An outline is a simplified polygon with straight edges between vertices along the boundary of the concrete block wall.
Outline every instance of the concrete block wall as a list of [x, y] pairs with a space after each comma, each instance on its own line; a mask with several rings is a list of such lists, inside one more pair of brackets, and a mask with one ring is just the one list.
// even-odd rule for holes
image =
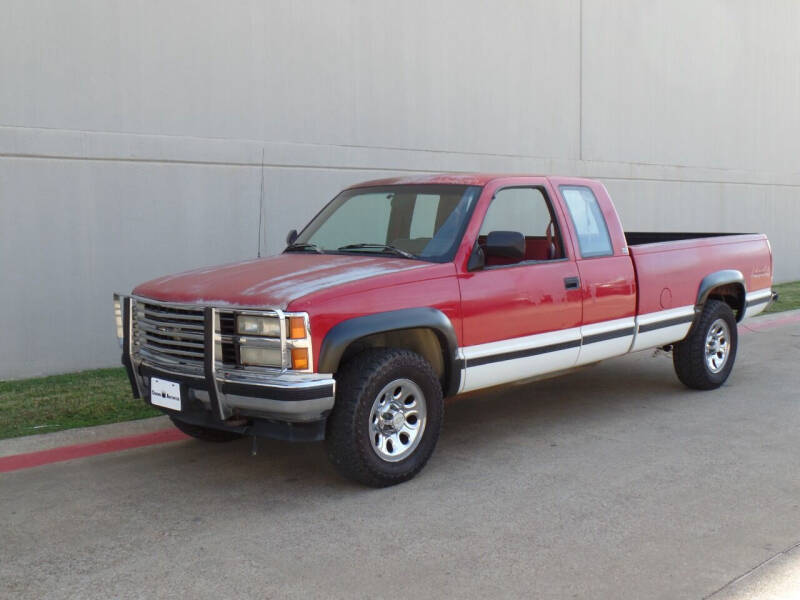
[[0, 34], [0, 380], [119, 364], [110, 304], [111, 293], [159, 275], [199, 266], [279, 252], [287, 229], [300, 226], [342, 187], [352, 182], [398, 173], [476, 170], [584, 175], [602, 179], [614, 196], [626, 228], [640, 230], [765, 231], [773, 241], [777, 280], [799, 279], [800, 153], [800, 70], [800, 4], [777, 0], [766, 9], [746, 0], [630, 2], [603, 0], [346, 2], [342, 1], [144, 1], [92, 0], [80, 2], [6, 0]]

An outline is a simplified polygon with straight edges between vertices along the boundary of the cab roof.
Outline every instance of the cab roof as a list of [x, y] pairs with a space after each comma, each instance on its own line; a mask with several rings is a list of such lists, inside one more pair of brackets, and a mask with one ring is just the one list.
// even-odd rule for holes
[[[550, 177], [542, 174], [509, 174], [487, 173], [441, 173], [426, 175], [410, 175], [372, 180], [353, 184], [348, 188], [372, 187], [392, 185], [413, 185], [442, 184], [480, 186], [484, 186], [493, 180], [524, 177]], [[574, 178], [576, 181], [580, 178]]]

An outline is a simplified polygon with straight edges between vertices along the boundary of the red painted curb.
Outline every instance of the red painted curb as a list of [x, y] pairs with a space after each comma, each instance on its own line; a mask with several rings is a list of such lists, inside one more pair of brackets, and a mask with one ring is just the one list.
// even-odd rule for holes
[[0, 473], [30, 468], [52, 463], [66, 461], [96, 455], [186, 439], [188, 437], [177, 429], [171, 428], [150, 433], [116, 438], [95, 442], [79, 444], [4, 457], [0, 457]]
[[778, 328], [795, 323], [800, 323], [800, 314], [786, 316], [766, 319], [762, 322], [758, 319], [751, 319], [742, 324], [743, 329], [751, 331], [764, 331]]

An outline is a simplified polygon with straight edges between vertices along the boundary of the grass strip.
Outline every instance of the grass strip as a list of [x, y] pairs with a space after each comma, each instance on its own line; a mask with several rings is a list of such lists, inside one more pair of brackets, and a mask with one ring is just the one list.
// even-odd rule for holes
[[773, 285], [773, 291], [778, 291], [779, 297], [778, 301], [771, 304], [764, 313], [773, 313], [797, 309], [800, 309], [800, 281], [791, 282]]
[[140, 400], [133, 399], [127, 376], [123, 368], [111, 368], [22, 380], [0, 381], [0, 439], [138, 419], [157, 416], [161, 413]]

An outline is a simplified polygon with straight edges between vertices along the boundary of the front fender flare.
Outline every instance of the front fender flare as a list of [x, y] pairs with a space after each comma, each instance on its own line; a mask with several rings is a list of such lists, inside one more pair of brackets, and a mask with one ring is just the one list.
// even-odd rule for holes
[[461, 370], [457, 357], [458, 343], [454, 328], [449, 318], [440, 310], [429, 307], [421, 307], [389, 311], [348, 319], [339, 323], [330, 329], [322, 342], [317, 370], [322, 373], [335, 373], [348, 346], [359, 339], [370, 335], [408, 329], [424, 328], [433, 330], [437, 336], [442, 347], [445, 368], [444, 395], [448, 396], [456, 393], [460, 386]]

